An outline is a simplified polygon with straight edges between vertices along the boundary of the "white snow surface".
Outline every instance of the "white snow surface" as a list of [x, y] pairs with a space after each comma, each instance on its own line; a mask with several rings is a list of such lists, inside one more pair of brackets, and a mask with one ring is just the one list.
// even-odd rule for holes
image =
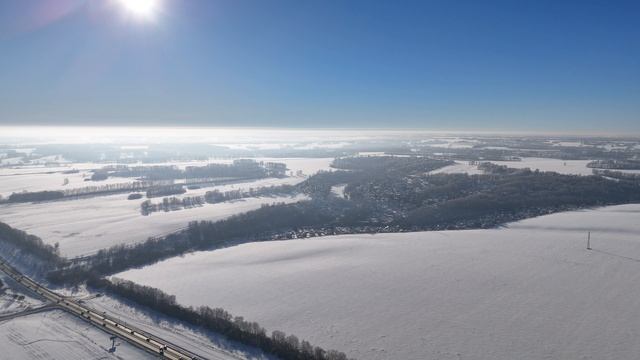
[[[334, 159], [332, 158], [284, 158], [262, 157], [249, 158], [259, 162], [259, 161], [282, 163], [286, 164], [288, 171], [292, 171], [294, 174], [298, 171], [302, 171], [303, 175], [310, 176], [322, 170], [327, 171], [333, 170], [330, 165]], [[215, 163], [232, 163], [234, 159], [212, 159], [208, 162]]]
[[[116, 276], [162, 289], [184, 304], [219, 306], [260, 324], [270, 330], [281, 329], [326, 348], [335, 348], [359, 359], [633, 359], [640, 353], [639, 330], [640, 314], [640, 205], [624, 205], [549, 215], [513, 223], [502, 229], [335, 236], [299, 240], [252, 243], [173, 258], [141, 269], [130, 270]], [[586, 250], [587, 231], [591, 231], [593, 251]]]
[[168, 212], [157, 212], [147, 216], [140, 215], [140, 201], [127, 200], [128, 193], [115, 195], [49, 202], [12, 204], [0, 206], [0, 221], [39, 237], [48, 244], [59, 242], [62, 256], [72, 257], [90, 254], [117, 244], [130, 244], [144, 241], [150, 237], [165, 235], [186, 227], [190, 221], [201, 220], [218, 220], [237, 214], [257, 209], [263, 204], [270, 204], [280, 202], [290, 203], [306, 199], [304, 195], [273, 197], [249, 198], [239, 200]]
[[446, 166], [429, 172], [429, 174], [446, 174], [465, 173], [471, 175], [485, 174], [484, 172], [478, 169], [476, 165], [471, 165], [467, 162], [456, 161], [456, 163], [451, 165]]
[[577, 175], [592, 175], [592, 169], [586, 166], [591, 160], [567, 160], [547, 158], [524, 157], [521, 161], [490, 161], [493, 163], [500, 165], [505, 165], [512, 168], [529, 168], [532, 170], [539, 170], [545, 172], [550, 171], [562, 174]]
[[347, 185], [346, 184], [342, 184], [340, 185], [336, 185], [331, 187], [331, 193], [340, 198], [344, 198], [345, 196], [345, 189]]
[[259, 350], [228, 340], [221, 335], [204, 329], [200, 327], [192, 326], [161, 314], [138, 306], [125, 300], [107, 295], [96, 297], [88, 292], [84, 302], [94, 309], [112, 314], [117, 314], [118, 319], [157, 336], [185, 349], [189, 349], [197, 355], [210, 360], [238, 360], [242, 359], [265, 360], [276, 360], [272, 356], [266, 355]]
[[9, 359], [85, 360], [96, 359], [155, 359], [155, 356], [138, 349], [121, 340], [116, 340], [116, 347], [114, 352], [109, 352], [111, 345], [110, 335], [89, 324], [78, 319], [60, 310], [53, 310], [0, 322], [0, 359]]
[[[237, 182], [237, 181], [215, 186], [204, 186], [198, 189], [189, 190], [183, 195], [177, 195], [174, 197], [180, 198], [194, 196], [202, 196], [206, 194], [206, 192], [217, 190], [221, 192], [237, 190], [241, 190], [245, 191], [251, 189], [249, 188], [257, 189], [261, 187], [265, 187], [285, 185], [295, 185], [305, 180], [305, 177], [289, 176], [282, 178], [269, 178], [247, 181]], [[154, 201], [158, 201], [156, 198]]]
[[[135, 178], [125, 178], [111, 177], [102, 181], [85, 181], [86, 178], [90, 178], [92, 174], [91, 169], [100, 169], [105, 166], [114, 164], [88, 163], [71, 163], [65, 166], [24, 166], [8, 168], [0, 168], [0, 195], [7, 197], [12, 193], [26, 191], [30, 192], [74, 189], [89, 186], [97, 186], [109, 184], [128, 183], [135, 181]], [[258, 161], [286, 163], [287, 167], [294, 175], [299, 171], [308, 177], [322, 170], [328, 171], [333, 158], [253, 158]], [[143, 166], [172, 165], [182, 169], [188, 166], [204, 166], [211, 163], [232, 163], [234, 159], [219, 159], [213, 158], [205, 161], [194, 161], [155, 163], [135, 163], [126, 165], [133, 166]], [[281, 179], [267, 179], [275, 185], [286, 184], [293, 184], [303, 181], [303, 177], [289, 177]], [[67, 174], [63, 173], [70, 170], [79, 170], [78, 173]], [[256, 186], [265, 186], [257, 182]], [[68, 183], [64, 184], [67, 178]]]
[[334, 159], [332, 158], [255, 158], [256, 161], [274, 162], [285, 163], [289, 171], [293, 171], [295, 175], [296, 171], [301, 171], [304, 175], [309, 176], [314, 174], [320, 171], [331, 171], [332, 169], [330, 166]]
[[[592, 175], [592, 169], [586, 166], [591, 160], [566, 160], [547, 158], [540, 158], [526, 157], [519, 161], [488, 161], [499, 165], [506, 165], [507, 167], [520, 169], [529, 168], [532, 170], [539, 170], [544, 172], [553, 171], [561, 174], [578, 175]], [[461, 162], [457, 161], [456, 164], [450, 165], [430, 172], [431, 174], [446, 173], [444, 174], [461, 173], [466, 173], [470, 175], [483, 174], [483, 172], [477, 169], [477, 165], [471, 165], [467, 162]]]
[[[95, 181], [85, 181], [84, 178], [90, 178], [91, 173], [85, 172], [81, 172], [73, 174], [65, 174], [61, 172], [50, 172], [46, 171], [41, 173], [29, 173], [5, 175], [0, 175], [0, 195], [7, 197], [13, 193], [25, 192], [50, 191], [58, 191], [81, 188], [89, 186], [100, 186], [110, 184], [132, 183], [135, 179], [115, 178], [110, 178], [103, 181], [93, 182]], [[65, 185], [65, 179], [68, 181]]]
[[16, 285], [13, 279], [8, 276], [3, 272], [0, 272], [0, 281], [2, 281], [4, 286], [0, 288], [0, 316], [4, 316], [20, 312], [38, 307], [45, 304], [42, 300], [34, 298], [31, 293], [24, 291], [22, 287]]

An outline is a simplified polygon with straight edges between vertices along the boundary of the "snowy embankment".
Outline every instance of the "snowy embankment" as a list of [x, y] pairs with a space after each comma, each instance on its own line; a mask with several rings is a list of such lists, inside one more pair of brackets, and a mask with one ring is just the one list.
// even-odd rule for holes
[[[561, 213], [521, 221], [500, 229], [338, 236], [300, 240], [251, 243], [213, 251], [195, 253], [122, 273], [116, 276], [161, 289], [176, 296], [181, 304], [219, 306], [259, 323], [270, 330], [279, 329], [306, 339], [325, 348], [336, 348], [358, 359], [582, 359], [633, 359], [640, 351], [637, 335], [640, 315], [640, 205], [621, 205], [592, 210]], [[587, 231], [591, 231], [593, 251], [586, 250]]]

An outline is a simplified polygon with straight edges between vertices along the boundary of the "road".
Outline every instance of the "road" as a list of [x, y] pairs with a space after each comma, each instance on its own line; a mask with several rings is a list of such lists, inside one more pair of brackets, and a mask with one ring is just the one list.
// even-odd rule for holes
[[97, 311], [85, 305], [67, 297], [62, 296], [44, 287], [18, 271], [6, 262], [4, 259], [0, 258], [0, 269], [18, 283], [26, 288], [48, 300], [57, 307], [85, 320], [109, 333], [118, 337], [136, 346], [152, 353], [160, 355], [164, 358], [173, 360], [204, 359], [204, 358], [168, 342], [158, 337], [125, 324], [120, 323], [116, 318]]
[[6, 315], [4, 315], [0, 316], [0, 322], [3, 321], [14, 319], [19, 317], [26, 316], [42, 312], [49, 311], [54, 309], [58, 309], [58, 306], [57, 306], [53, 304], [48, 304], [37, 308], [29, 309], [22, 311]]

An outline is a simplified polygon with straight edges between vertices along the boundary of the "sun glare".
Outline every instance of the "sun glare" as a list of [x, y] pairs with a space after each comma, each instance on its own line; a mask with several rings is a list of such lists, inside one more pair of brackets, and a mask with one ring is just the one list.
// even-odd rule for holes
[[131, 14], [137, 17], [147, 19], [151, 19], [156, 13], [158, 9], [159, 5], [159, 0], [119, 0], [122, 6]]

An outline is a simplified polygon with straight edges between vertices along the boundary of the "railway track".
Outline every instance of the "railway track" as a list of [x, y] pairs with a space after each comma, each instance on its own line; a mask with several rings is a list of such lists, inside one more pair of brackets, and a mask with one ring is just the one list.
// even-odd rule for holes
[[121, 322], [105, 313], [101, 313], [87, 306], [67, 297], [58, 294], [41, 285], [18, 271], [6, 262], [4, 259], [0, 258], [0, 269], [18, 283], [33, 292], [50, 301], [53, 305], [70, 313], [98, 327], [111, 334], [115, 335], [132, 344], [149, 352], [162, 356], [162, 358], [174, 360], [204, 360], [204, 358], [196, 355], [188, 351], [141, 330]]

